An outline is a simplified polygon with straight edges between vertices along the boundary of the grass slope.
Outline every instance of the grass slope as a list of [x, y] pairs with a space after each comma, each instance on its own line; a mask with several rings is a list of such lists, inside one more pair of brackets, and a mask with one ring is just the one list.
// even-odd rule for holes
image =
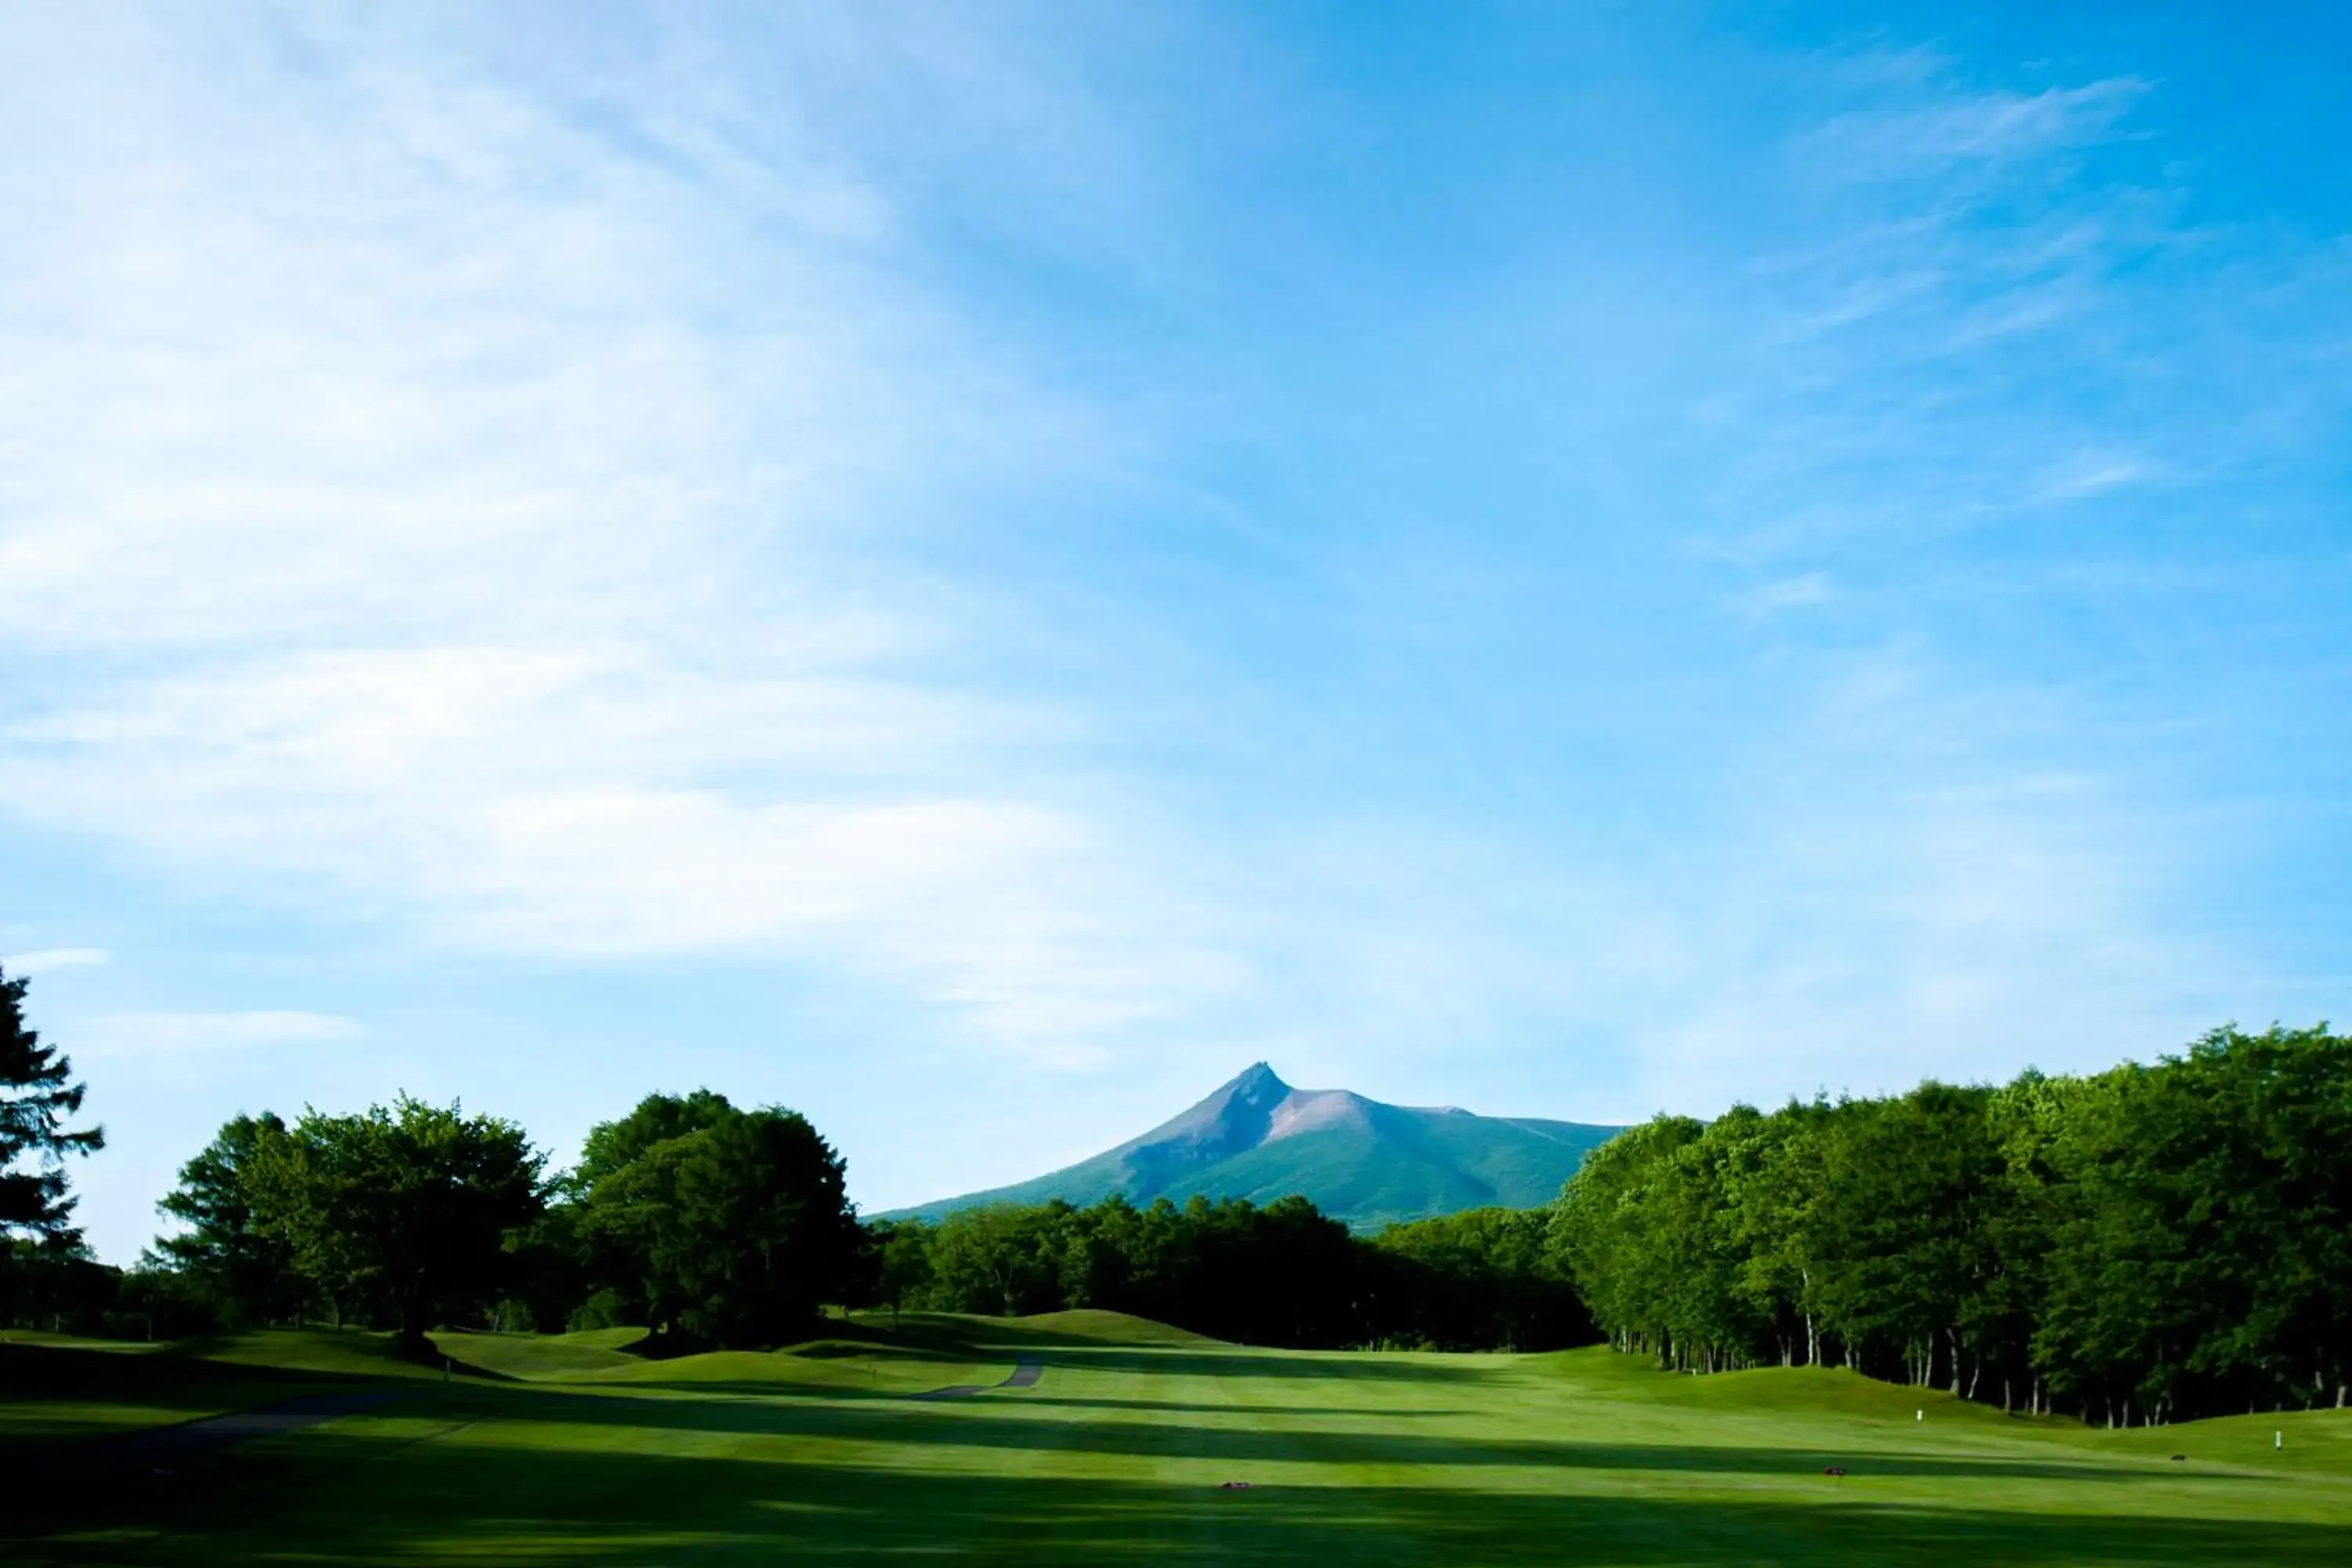
[[[15, 1563], [703, 1563], [741, 1557], [823, 1563], [913, 1554], [1013, 1564], [1182, 1562], [1364, 1563], [2295, 1563], [2352, 1561], [2352, 1413], [2240, 1418], [2124, 1434], [2033, 1421], [1821, 1369], [1678, 1378], [1600, 1349], [1539, 1356], [1321, 1354], [1242, 1349], [1101, 1313], [1066, 1313], [1037, 1321], [864, 1315], [791, 1352], [639, 1361], [616, 1334], [530, 1340], [442, 1335], [443, 1349], [490, 1374], [443, 1383], [387, 1361], [370, 1336], [257, 1336], [145, 1355], [61, 1346], [0, 1346], [0, 1462], [27, 1484], [0, 1526], [0, 1556]], [[352, 1415], [171, 1465], [171, 1476], [111, 1468], [66, 1440], [240, 1394], [260, 1399], [318, 1385], [388, 1389], [403, 1396]], [[1042, 1383], [942, 1403], [900, 1397], [921, 1388], [995, 1382], [1023, 1355], [1045, 1359]]]

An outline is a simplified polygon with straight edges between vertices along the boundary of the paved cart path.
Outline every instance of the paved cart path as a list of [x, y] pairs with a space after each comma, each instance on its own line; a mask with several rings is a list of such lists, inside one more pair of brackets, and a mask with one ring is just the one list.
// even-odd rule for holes
[[913, 1399], [932, 1401], [969, 1397], [994, 1388], [1024, 1388], [1035, 1385], [1041, 1377], [1044, 1365], [1042, 1358], [1032, 1356], [1020, 1357], [1013, 1372], [995, 1384], [958, 1384], [911, 1395]]
[[229, 1413], [100, 1440], [83, 1449], [82, 1458], [96, 1468], [139, 1465], [166, 1468], [194, 1456], [254, 1437], [296, 1431], [376, 1406], [404, 1395], [396, 1391], [347, 1391], [307, 1395], [263, 1408]]

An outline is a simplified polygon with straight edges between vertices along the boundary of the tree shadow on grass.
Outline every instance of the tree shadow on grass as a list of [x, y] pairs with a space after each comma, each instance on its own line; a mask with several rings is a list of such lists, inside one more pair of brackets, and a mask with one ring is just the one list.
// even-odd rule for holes
[[1007, 1359], [1040, 1350], [1052, 1350], [1055, 1361], [1101, 1371], [1255, 1378], [1345, 1378], [1360, 1381], [1459, 1382], [1485, 1377], [1487, 1369], [1396, 1355], [1370, 1357], [1358, 1352], [1244, 1346], [1204, 1337], [1174, 1344], [1119, 1342], [1091, 1334], [1008, 1323], [910, 1317], [900, 1330], [827, 1320], [828, 1336], [903, 1345], [945, 1357], [983, 1361]]
[[521, 1558], [554, 1562], [657, 1562], [731, 1550], [812, 1564], [932, 1552], [983, 1563], [1108, 1565], [1208, 1560], [1242, 1563], [1381, 1563], [1424, 1557], [1475, 1563], [1961, 1563], [2156, 1565], [2186, 1563], [2337, 1563], [2352, 1556], [2352, 1529], [2343, 1525], [2059, 1513], [1874, 1502], [1855, 1489], [1824, 1489], [1820, 1500], [1535, 1495], [1446, 1485], [1421, 1488], [1261, 1485], [1241, 1493], [1211, 1485], [901, 1469], [740, 1456], [683, 1458], [577, 1447], [413, 1444], [324, 1429], [273, 1451], [225, 1456], [184, 1481], [97, 1500], [102, 1512], [65, 1523], [110, 1532], [103, 1545], [20, 1537], [10, 1555], [25, 1564], [92, 1561], [184, 1565], [291, 1559], [338, 1565]]
[[[520, 1390], [501, 1396], [499, 1407], [510, 1417], [628, 1431], [719, 1436], [765, 1436], [1019, 1451], [1035, 1450], [1165, 1459], [1197, 1459], [1240, 1466], [1296, 1461], [1352, 1466], [1559, 1469], [1817, 1478], [1834, 1466], [1855, 1477], [2086, 1482], [2112, 1486], [2207, 1484], [2241, 1478], [2173, 1468], [2147, 1458], [2122, 1462], [1926, 1452], [1903, 1442], [1876, 1445], [1862, 1435], [1849, 1447], [1612, 1443], [1568, 1438], [1487, 1437], [1446, 1433], [1237, 1426], [1165, 1420], [1093, 1420], [1050, 1397], [994, 1389], [947, 1407], [900, 1397], [824, 1394], [780, 1397], [773, 1385], [761, 1384], [748, 1396], [706, 1401]], [[1282, 1411], [1219, 1406], [1216, 1413], [1266, 1418]], [[1402, 1412], [1345, 1411], [1387, 1426]], [[1179, 1411], [1199, 1407], [1137, 1405], [1139, 1411]]]
[[1455, 1384], [1483, 1381], [1492, 1373], [1490, 1368], [1453, 1363], [1349, 1353], [1269, 1350], [1257, 1352], [1078, 1345], [1057, 1349], [1051, 1359], [1055, 1363], [1095, 1372], [1242, 1379], [1322, 1380], [1339, 1379], [1362, 1384], [1391, 1382]]
[[[0, 1346], [0, 1385], [26, 1396], [97, 1401], [110, 1399], [194, 1415], [218, 1409], [268, 1406], [335, 1389], [391, 1387], [415, 1399], [474, 1407], [506, 1419], [604, 1427], [625, 1444], [632, 1432], [818, 1438], [1014, 1451], [1038, 1449], [1155, 1458], [1191, 1458], [1240, 1466], [1302, 1459], [1340, 1465], [1523, 1468], [1754, 1476], [1814, 1475], [1833, 1466], [1864, 1476], [2179, 1484], [2216, 1478], [2157, 1464], [1937, 1453], [1857, 1439], [1852, 1447], [1625, 1444], [1534, 1437], [1483, 1437], [1392, 1428], [1440, 1412], [1250, 1405], [1210, 1407], [1058, 1396], [1049, 1367], [1043, 1390], [992, 1390], [947, 1408], [891, 1392], [726, 1381], [655, 1385], [661, 1393], [572, 1391], [512, 1381], [494, 1389], [157, 1358], [128, 1358], [98, 1352]], [[1272, 1428], [1186, 1422], [1192, 1414], [1230, 1415], [1262, 1420], [1286, 1414], [1361, 1415], [1385, 1429]], [[26, 1454], [36, 1471], [57, 1470], [79, 1446], [37, 1431], [0, 1448]], [[1169, 1416], [1160, 1420], [1089, 1420], [1087, 1412], [1115, 1408]]]
[[[121, 1405], [190, 1417], [222, 1410], [268, 1405], [327, 1390], [376, 1386], [379, 1383], [408, 1384], [413, 1380], [213, 1362], [163, 1353], [136, 1355], [77, 1348], [0, 1343], [0, 1398], [30, 1404]], [[19, 1444], [0, 1434], [0, 1456]], [[44, 1458], [58, 1446], [52, 1437], [45, 1444]]]
[[[1063, 1407], [1076, 1410], [1131, 1411], [1234, 1415], [1255, 1417], [1265, 1415], [1265, 1407], [1234, 1404], [1206, 1405], [1142, 1398], [1129, 1399], [1101, 1397], [1030, 1395], [1022, 1398], [1021, 1405]], [[1278, 1407], [1281, 1415], [1309, 1416], [1352, 1416], [1376, 1418], [1383, 1422], [1470, 1417], [1479, 1413], [1462, 1407], [1433, 1407], [1390, 1408], [1372, 1404], [1354, 1405], [1323, 1405], [1284, 1404]]]
[[[1048, 1368], [1148, 1376], [1241, 1378], [1263, 1382], [1276, 1380], [1342, 1380], [1368, 1387], [1398, 1381], [1463, 1384], [1486, 1378], [1487, 1369], [1361, 1359], [1318, 1359], [1306, 1352], [1224, 1353], [1100, 1347], [1055, 1349], [1046, 1359]], [[906, 1398], [908, 1393], [742, 1379], [653, 1378], [639, 1375], [626, 1379], [625, 1387], [846, 1398]], [[1007, 1345], [969, 1346], [907, 1355], [899, 1362], [935, 1358], [944, 1364], [1012, 1364], [1024, 1354]], [[1158, 1402], [1143, 1401], [1139, 1408], [1167, 1408]]]

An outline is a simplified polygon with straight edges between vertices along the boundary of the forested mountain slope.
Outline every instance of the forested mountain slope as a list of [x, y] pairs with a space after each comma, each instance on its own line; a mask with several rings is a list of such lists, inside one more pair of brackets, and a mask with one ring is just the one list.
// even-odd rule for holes
[[1478, 1116], [1457, 1109], [1395, 1107], [1345, 1090], [1297, 1090], [1259, 1062], [1172, 1120], [1100, 1155], [1024, 1183], [927, 1204], [903, 1213], [934, 1218], [961, 1208], [992, 1203], [1034, 1204], [1058, 1197], [1083, 1206], [1118, 1194], [1141, 1205], [1165, 1194], [1180, 1203], [1194, 1194], [1267, 1202], [1297, 1193], [1357, 1229], [1494, 1205], [1518, 1207], [1549, 1203], [1587, 1154], [1622, 1129], [1547, 1120]]

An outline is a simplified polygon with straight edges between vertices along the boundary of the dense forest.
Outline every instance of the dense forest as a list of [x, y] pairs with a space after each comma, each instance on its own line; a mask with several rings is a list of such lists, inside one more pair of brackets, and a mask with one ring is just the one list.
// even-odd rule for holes
[[1666, 1116], [1618, 1137], [1590, 1158], [1556, 1205], [1551, 1238], [1593, 1315], [1617, 1345], [1688, 1371], [1828, 1363], [2014, 1408], [2064, 1411], [2106, 1424], [2139, 1424], [2284, 1405], [2343, 1405], [2352, 1371], [2352, 1041], [2320, 1029], [2212, 1033], [2182, 1057], [2078, 1079], [2028, 1074], [2002, 1089], [1926, 1084], [1904, 1097], [1792, 1104], [1769, 1115], [1739, 1107], [1710, 1124]]
[[355, 1116], [238, 1117], [188, 1163], [163, 1208], [184, 1224], [128, 1273], [92, 1263], [68, 1237], [18, 1244], [7, 1279], [16, 1320], [164, 1334], [314, 1321], [390, 1328], [414, 1349], [440, 1323], [539, 1331], [643, 1323], [663, 1348], [776, 1345], [812, 1332], [827, 1304], [1020, 1314], [1081, 1306], [1125, 1310], [1236, 1342], [1298, 1347], [1390, 1343], [1452, 1349], [1547, 1348], [1591, 1339], [1592, 1324], [1545, 1249], [1546, 1212], [1488, 1210], [1393, 1227], [1368, 1241], [1296, 1197], [1262, 1207], [1241, 1201], [978, 1208], [939, 1224], [857, 1222], [844, 1194], [844, 1163], [801, 1117], [782, 1109], [740, 1110], [716, 1093], [648, 1097], [625, 1118], [593, 1130], [577, 1167], [547, 1180], [542, 1160], [512, 1124], [406, 1100]]
[[1164, 1197], [1140, 1209], [1116, 1196], [1086, 1209], [1060, 1203], [963, 1210], [939, 1223], [877, 1223], [879, 1294], [886, 1304], [1004, 1314], [1091, 1307], [1126, 1310], [1239, 1342], [1311, 1348], [1375, 1345], [1454, 1350], [1544, 1350], [1591, 1342], [1597, 1331], [1547, 1246], [1548, 1211], [1491, 1208], [1389, 1226], [1371, 1237], [1355, 1236], [1300, 1196], [1259, 1207], [1244, 1200], [1192, 1198], [1181, 1207]]
[[1546, 1348], [1591, 1339], [1591, 1322], [1544, 1250], [1544, 1211], [1488, 1211], [1397, 1227], [1367, 1242], [1297, 1197], [1260, 1208], [1246, 1202], [981, 1208], [933, 1225], [856, 1221], [844, 1194], [844, 1163], [800, 1116], [780, 1109], [740, 1110], [718, 1094], [647, 1097], [625, 1118], [593, 1129], [576, 1168], [541, 1183], [540, 1160], [509, 1124], [404, 1100], [355, 1118], [238, 1118], [188, 1165], [164, 1208], [186, 1223], [126, 1279], [139, 1301], [182, 1327], [320, 1320], [392, 1327], [414, 1343], [436, 1322], [544, 1331], [643, 1323], [662, 1347], [775, 1345], [811, 1332], [827, 1304], [1019, 1314], [1087, 1306], [1127, 1310], [1228, 1340], [1304, 1348], [1391, 1342], [1455, 1349]]
[[0, 1322], [154, 1337], [301, 1322], [383, 1328], [419, 1355], [436, 1325], [550, 1331], [638, 1323], [650, 1331], [648, 1352], [783, 1344], [814, 1332], [827, 1306], [924, 1308], [1013, 1314], [1087, 1306], [1124, 1309], [1229, 1340], [1302, 1348], [1384, 1342], [1455, 1349], [1544, 1348], [1590, 1340], [1593, 1326], [1544, 1246], [1545, 1212], [1484, 1210], [1359, 1237], [1299, 1197], [1260, 1207], [1245, 1202], [982, 1208], [939, 1224], [859, 1222], [846, 1196], [845, 1162], [802, 1116], [782, 1108], [741, 1109], [712, 1091], [647, 1096], [625, 1117], [593, 1128], [574, 1165], [557, 1172], [514, 1122], [405, 1099], [352, 1115], [237, 1116], [187, 1162], [160, 1207], [175, 1226], [129, 1271], [92, 1260], [72, 1227], [62, 1157], [98, 1147], [97, 1134], [63, 1128], [81, 1101], [68, 1062], [22, 1025], [18, 981], [0, 992], [0, 1072], [14, 1071], [13, 1125], [36, 1165], [0, 1191]]
[[1735, 1109], [1711, 1122], [1664, 1115], [1601, 1146], [1548, 1209], [1482, 1209], [1355, 1236], [1305, 1200], [983, 1206], [933, 1223], [859, 1220], [846, 1196], [845, 1161], [803, 1117], [782, 1108], [740, 1109], [715, 1092], [654, 1096], [591, 1132], [575, 1164], [557, 1171], [514, 1122], [404, 1099], [356, 1114], [236, 1117], [188, 1162], [161, 1206], [174, 1226], [131, 1270], [93, 1261], [73, 1230], [64, 1161], [99, 1148], [66, 1059], [23, 1025], [24, 982], [0, 980], [0, 1322], [155, 1336], [304, 1321], [378, 1326], [417, 1352], [439, 1324], [543, 1331], [639, 1323], [661, 1350], [792, 1343], [834, 1306], [1019, 1314], [1087, 1306], [1127, 1310], [1228, 1340], [1278, 1346], [1544, 1350], [1600, 1339], [1685, 1373], [1826, 1363], [2018, 1410], [2134, 1426], [2253, 1408], [2345, 1404], [2352, 1384], [2352, 1040], [2316, 1029], [2213, 1033], [2180, 1057], [2074, 1079], [2029, 1073], [2003, 1088], [1925, 1084], [1906, 1095]]

